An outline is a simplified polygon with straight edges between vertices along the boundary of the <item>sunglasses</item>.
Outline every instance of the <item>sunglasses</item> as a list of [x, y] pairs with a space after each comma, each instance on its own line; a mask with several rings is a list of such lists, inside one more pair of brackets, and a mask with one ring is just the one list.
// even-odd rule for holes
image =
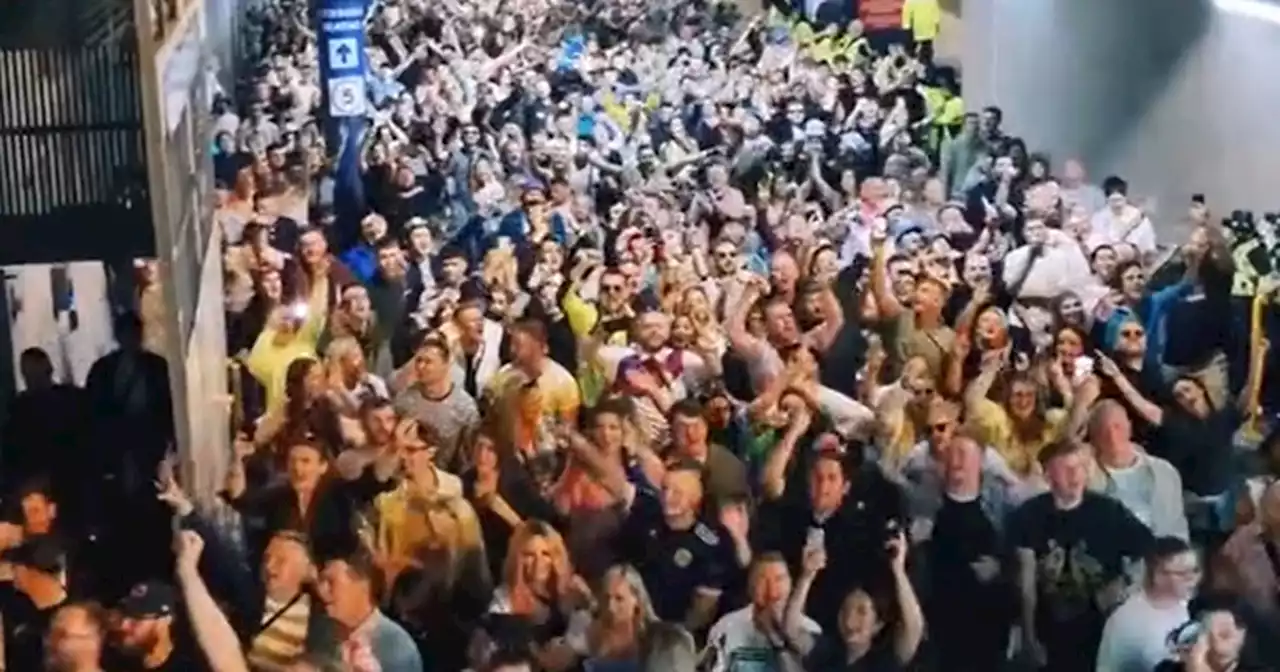
[[424, 442], [415, 442], [405, 445], [403, 449], [406, 454], [416, 454], [433, 450], [433, 447]]
[[614, 293], [620, 293], [625, 290], [625, 286], [621, 284], [606, 284], [602, 285], [602, 289], [607, 292]]
[[736, 252], [729, 250], [719, 250], [714, 253], [714, 256], [717, 258], [726, 259], [736, 257]]

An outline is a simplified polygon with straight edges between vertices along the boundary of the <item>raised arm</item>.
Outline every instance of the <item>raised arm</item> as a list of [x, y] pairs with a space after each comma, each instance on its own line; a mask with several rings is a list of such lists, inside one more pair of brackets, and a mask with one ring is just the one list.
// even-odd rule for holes
[[805, 333], [804, 338], [808, 345], [819, 353], [825, 353], [832, 345], [838, 337], [845, 324], [844, 310], [829, 283], [819, 296], [822, 314], [824, 319], [822, 323]]
[[899, 663], [905, 666], [915, 658], [924, 634], [925, 621], [919, 601], [905, 567], [905, 559], [908, 549], [904, 533], [900, 531], [889, 543], [895, 594], [901, 618], [894, 633], [893, 640], [894, 653]]
[[973, 415], [986, 399], [991, 387], [1003, 368], [1004, 364], [1003, 353], [992, 353], [983, 360], [980, 372], [965, 390], [964, 401], [967, 414]]
[[634, 487], [627, 479], [625, 473], [619, 464], [604, 457], [596, 446], [588, 439], [576, 431], [569, 430], [566, 436], [570, 452], [605, 489], [616, 499], [629, 505], [635, 495]]
[[812, 416], [806, 409], [791, 415], [785, 434], [770, 452], [761, 475], [762, 487], [766, 499], [779, 499], [785, 492], [787, 466], [791, 461], [800, 438], [808, 431], [812, 423]]
[[872, 245], [873, 251], [870, 279], [871, 292], [876, 302], [882, 321], [890, 321], [896, 319], [905, 310], [888, 286], [887, 269], [887, 252], [884, 245], [885, 241], [883, 232], [877, 231], [873, 233]]
[[242, 652], [236, 632], [213, 598], [198, 571], [198, 563], [205, 543], [195, 531], [184, 530], [175, 538], [176, 574], [186, 609], [189, 625], [212, 672], [249, 672], [247, 662]]
[[811, 547], [804, 550], [801, 569], [788, 600], [784, 618], [784, 631], [789, 642], [801, 656], [810, 655], [817, 641], [804, 626], [805, 618], [804, 609], [809, 593], [818, 574], [824, 570], [827, 562], [826, 551], [820, 547]]
[[1141, 418], [1152, 425], [1157, 426], [1162, 425], [1164, 412], [1161, 407], [1147, 399], [1120, 370], [1117, 364], [1110, 358], [1100, 352], [1096, 353], [1098, 365], [1102, 373], [1113, 381], [1126, 401], [1138, 414]]
[[763, 294], [763, 280], [753, 276], [742, 292], [739, 299], [730, 311], [726, 326], [726, 331], [730, 347], [748, 360], [760, 357], [762, 353], [763, 344], [759, 339], [748, 332], [746, 326], [747, 316], [751, 308]]

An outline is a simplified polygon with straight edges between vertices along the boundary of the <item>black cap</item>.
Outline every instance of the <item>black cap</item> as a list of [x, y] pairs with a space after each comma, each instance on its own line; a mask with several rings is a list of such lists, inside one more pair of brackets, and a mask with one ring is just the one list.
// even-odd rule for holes
[[48, 574], [57, 574], [65, 570], [65, 554], [63, 549], [57, 541], [48, 535], [41, 535], [27, 539], [17, 546], [5, 550], [0, 556], [0, 560], [19, 566], [25, 567]]
[[173, 587], [163, 582], [155, 581], [148, 581], [134, 586], [126, 597], [119, 602], [119, 610], [125, 618], [135, 619], [163, 618], [174, 614], [176, 602], [176, 592]]

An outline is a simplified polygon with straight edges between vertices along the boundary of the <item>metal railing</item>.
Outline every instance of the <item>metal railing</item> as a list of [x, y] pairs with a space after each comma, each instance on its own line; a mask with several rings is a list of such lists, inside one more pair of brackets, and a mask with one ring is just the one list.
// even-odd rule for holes
[[[95, 222], [111, 221], [117, 224], [105, 246], [120, 251], [142, 251], [151, 245], [137, 55], [131, 50], [104, 45], [96, 48], [0, 50], [0, 81], [6, 92], [0, 99], [0, 228], [7, 249], [0, 250], [0, 261], [41, 261], [32, 256], [51, 256], [65, 259], [102, 257], [91, 249], [104, 241], [82, 238]], [[29, 243], [49, 253], [31, 254], [18, 248]]]

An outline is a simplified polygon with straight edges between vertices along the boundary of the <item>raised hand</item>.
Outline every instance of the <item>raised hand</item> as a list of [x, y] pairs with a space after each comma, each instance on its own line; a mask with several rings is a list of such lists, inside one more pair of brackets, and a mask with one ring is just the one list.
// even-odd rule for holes
[[174, 550], [176, 561], [176, 566], [179, 572], [186, 571], [194, 572], [197, 568], [205, 543], [198, 533], [190, 530], [181, 530], [174, 536]]

